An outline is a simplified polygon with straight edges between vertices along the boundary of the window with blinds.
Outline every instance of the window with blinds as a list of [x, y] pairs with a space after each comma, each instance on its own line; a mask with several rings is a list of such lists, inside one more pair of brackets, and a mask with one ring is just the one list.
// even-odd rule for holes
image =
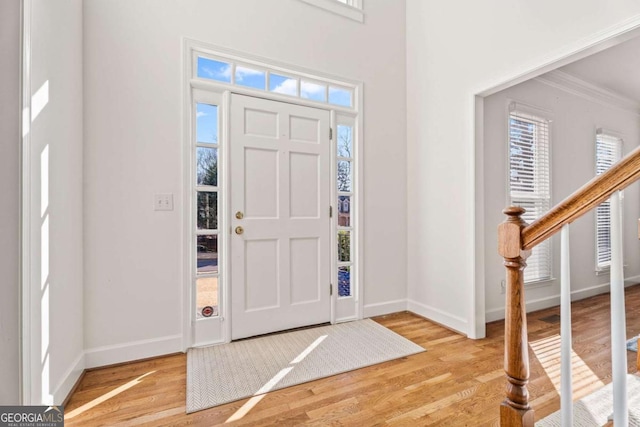
[[[527, 223], [531, 223], [549, 210], [551, 206], [550, 181], [550, 146], [549, 123], [547, 119], [513, 109], [509, 116], [509, 195], [511, 205], [521, 206], [527, 211], [522, 217]], [[546, 240], [534, 248], [526, 262], [527, 266], [524, 271], [524, 281], [527, 283], [547, 280], [551, 278], [551, 249], [550, 240]]]
[[[611, 210], [610, 199], [600, 204], [596, 209], [596, 240], [595, 244], [596, 248], [596, 270], [599, 271], [609, 267], [611, 259], [611, 229], [610, 216]], [[621, 159], [622, 155], [622, 139], [618, 137], [606, 133], [599, 129], [596, 134], [596, 175], [602, 174]]]

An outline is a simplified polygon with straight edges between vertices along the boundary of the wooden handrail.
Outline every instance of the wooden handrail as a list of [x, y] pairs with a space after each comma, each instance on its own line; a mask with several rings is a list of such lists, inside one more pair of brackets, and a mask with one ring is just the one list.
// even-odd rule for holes
[[545, 214], [522, 230], [522, 239], [523, 249], [530, 249], [547, 239], [560, 230], [562, 226], [574, 221], [609, 198], [614, 192], [625, 188], [640, 178], [640, 147], [638, 147], [601, 175], [595, 177]]
[[505, 427], [534, 427], [534, 410], [530, 405], [527, 387], [529, 379], [528, 341], [524, 289], [524, 271], [530, 250], [562, 229], [564, 225], [572, 222], [606, 200], [615, 192], [625, 188], [640, 178], [640, 146], [601, 175], [597, 176], [553, 208], [546, 214], [528, 226], [522, 219], [524, 208], [512, 206], [503, 211], [508, 217], [498, 228], [498, 252], [503, 257], [506, 270], [505, 348], [506, 397], [500, 408], [500, 426]]

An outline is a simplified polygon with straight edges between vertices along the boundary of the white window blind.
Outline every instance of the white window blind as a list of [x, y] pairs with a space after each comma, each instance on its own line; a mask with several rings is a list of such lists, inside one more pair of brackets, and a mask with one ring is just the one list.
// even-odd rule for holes
[[[551, 206], [550, 183], [549, 120], [516, 110], [511, 110], [509, 118], [509, 144], [510, 148], [509, 163], [509, 193], [511, 205], [522, 206], [526, 211], [523, 218], [527, 223], [531, 223], [549, 210]], [[525, 283], [547, 280], [551, 278], [551, 247], [549, 239], [535, 247], [526, 262], [527, 266], [524, 271], [524, 277]]]
[[[596, 209], [596, 269], [601, 270], [609, 267], [611, 259], [611, 231], [610, 214], [611, 210], [610, 199], [600, 204]], [[596, 175], [602, 174], [621, 159], [622, 155], [622, 140], [618, 137], [604, 133], [602, 130], [598, 130], [596, 137]]]

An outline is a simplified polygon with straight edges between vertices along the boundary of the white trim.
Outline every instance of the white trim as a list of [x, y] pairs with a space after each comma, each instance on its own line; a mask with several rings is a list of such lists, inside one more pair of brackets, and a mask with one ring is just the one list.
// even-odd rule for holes
[[484, 123], [482, 119], [484, 112], [484, 99], [478, 96], [474, 96], [474, 116], [476, 121], [473, 150], [475, 159], [473, 164], [471, 176], [474, 180], [475, 196], [475, 208], [473, 236], [474, 242], [473, 249], [475, 254], [472, 258], [474, 266], [474, 284], [472, 291], [470, 305], [469, 328], [468, 332], [469, 338], [476, 339], [486, 338], [485, 300], [486, 302], [485, 279], [485, 254], [484, 249], [485, 241], [484, 180], [484, 161], [483, 156], [476, 153], [483, 153], [484, 147]]
[[30, 153], [31, 141], [30, 125], [31, 93], [31, 0], [23, 0], [22, 5], [22, 24], [21, 51], [22, 55], [21, 68], [21, 119], [20, 129], [22, 141], [20, 152], [21, 160], [20, 191], [20, 226], [21, 230], [20, 243], [20, 299], [21, 303], [20, 318], [20, 382], [21, 404], [26, 405], [32, 404], [32, 366], [31, 362], [32, 354], [31, 339], [32, 335], [31, 326], [31, 262], [30, 249], [31, 237], [30, 220], [31, 216], [30, 167], [31, 157]]
[[399, 299], [380, 303], [368, 304], [364, 306], [364, 318], [368, 318], [394, 313], [400, 312], [407, 311], [407, 299]]
[[592, 83], [560, 70], [555, 70], [540, 76], [536, 77], [535, 80], [547, 85], [574, 95], [595, 103], [629, 112], [640, 116], [640, 102], [627, 97], [623, 95]]
[[612, 136], [621, 140], [621, 147], [623, 150], [624, 146], [625, 134], [620, 132], [605, 128], [601, 127], [597, 127], [595, 132], [595, 136], [600, 135], [605, 135]]
[[348, 322], [358, 320], [362, 320], [360, 319], [359, 319], [355, 316], [351, 316], [347, 317], [338, 318], [334, 321], [332, 321], [332, 324], [336, 324]]
[[81, 352], [65, 373], [57, 386], [54, 390], [53, 399], [54, 404], [61, 405], [70, 393], [85, 369], [85, 356], [84, 352]]
[[143, 359], [175, 353], [182, 352], [182, 334], [174, 335], [107, 346], [92, 348], [85, 350], [85, 368], [87, 369]]
[[[192, 88], [222, 93], [224, 90], [237, 94], [276, 101], [311, 107], [326, 110], [334, 110], [342, 114], [353, 115], [357, 114], [356, 108], [350, 108], [304, 98], [281, 94], [275, 92], [265, 91], [248, 87], [238, 86], [212, 80], [205, 80], [193, 78], [190, 83]], [[354, 97], [356, 96], [354, 90]]]
[[[571, 301], [579, 301], [594, 296], [610, 292], [610, 285], [608, 281], [607, 283], [597, 285], [583, 289], [576, 290], [571, 292]], [[560, 306], [560, 294], [550, 296], [530, 301], [526, 301], [526, 312], [529, 313], [552, 307]], [[486, 316], [487, 322], [491, 322], [504, 319], [505, 317], [505, 307], [493, 309], [486, 311]], [[625, 287], [633, 286], [640, 282], [640, 275], [626, 278], [625, 281]]]
[[[196, 320], [193, 320], [194, 339], [192, 347], [203, 347], [211, 345], [230, 342], [230, 339], [226, 340], [225, 331], [222, 315], [215, 316], [217, 317], [204, 318]], [[219, 289], [219, 295], [221, 290], [220, 280], [218, 283]], [[220, 314], [220, 303], [218, 309]], [[192, 310], [192, 314], [196, 311]]]
[[471, 92], [476, 95], [486, 97], [498, 92], [566, 65], [616, 45], [640, 35], [640, 13], [583, 39], [565, 46], [534, 62], [526, 64], [514, 72], [491, 80]]
[[407, 310], [434, 322], [438, 323], [448, 328], [465, 335], [468, 334], [469, 323], [466, 319], [449, 313], [437, 308], [408, 299], [407, 302]]
[[300, 0], [306, 3], [340, 16], [362, 23], [364, 22], [364, 13], [361, 8], [354, 6], [347, 5], [336, 0]]
[[338, 277], [338, 266], [337, 235], [339, 210], [337, 203], [338, 194], [336, 182], [337, 176], [337, 163], [335, 159], [337, 158], [337, 114], [333, 109], [330, 113], [330, 121], [331, 137], [329, 141], [330, 145], [330, 174], [331, 178], [330, 189], [330, 207], [332, 214], [330, 221], [330, 281], [331, 285], [330, 310], [330, 323], [333, 324], [340, 322], [337, 315], [339, 286]]
[[[525, 64], [514, 72], [492, 79], [470, 91], [473, 98], [468, 101], [472, 106], [477, 97], [484, 98], [508, 88], [598, 52], [640, 35], [640, 13], [597, 33], [562, 48], [534, 62]], [[475, 149], [471, 155], [475, 157], [470, 160], [472, 167], [477, 160], [483, 161], [484, 150], [483, 146], [484, 134], [476, 141]], [[473, 214], [468, 216], [470, 229], [474, 230], [478, 223], [478, 208], [477, 203], [472, 210]], [[473, 193], [465, 195], [471, 200], [475, 200], [477, 188], [482, 188], [485, 182], [477, 183], [471, 182], [470, 188]], [[475, 114], [475, 127], [484, 120], [484, 114]], [[471, 173], [469, 179], [484, 179], [481, 175]], [[471, 255], [477, 261], [484, 258], [484, 252], [482, 257], [476, 253]], [[471, 327], [474, 324], [473, 309], [470, 313]], [[485, 309], [486, 315], [486, 322], [490, 321], [490, 312]], [[476, 281], [479, 274], [477, 270], [471, 280]], [[471, 287], [485, 286], [485, 283], [476, 283]], [[479, 248], [480, 241], [471, 250]], [[468, 138], [473, 139], [473, 133]], [[478, 235], [477, 231], [473, 234]], [[484, 251], [483, 247], [479, 250]]]
[[[191, 254], [186, 241], [191, 232], [190, 204], [191, 198], [191, 191], [184, 191], [190, 178], [190, 170], [191, 154], [191, 144], [192, 125], [191, 116], [192, 112], [191, 101], [192, 97], [191, 93], [192, 89], [189, 83], [190, 64], [188, 60], [183, 59], [181, 80], [183, 84], [181, 89], [183, 101], [182, 112], [182, 133], [183, 137], [182, 150], [182, 180], [180, 187], [183, 194], [182, 208], [181, 212], [182, 218], [181, 240], [182, 244], [181, 252], [182, 256], [181, 271], [180, 276], [183, 280], [182, 305], [182, 348], [184, 352], [194, 344], [194, 329], [191, 324], [191, 289], [189, 278], [191, 274], [189, 270]], [[190, 59], [190, 49], [185, 39], [182, 44], [182, 58]]]
[[[231, 93], [227, 90], [222, 93], [221, 109], [219, 109], [221, 127], [219, 133], [221, 140], [219, 146], [219, 168], [218, 172], [219, 176], [223, 178], [221, 189], [222, 193], [222, 197], [221, 201], [223, 209], [218, 209], [221, 213], [223, 224], [231, 224], [231, 207], [230, 200], [231, 196], [230, 173], [230, 157], [227, 153], [230, 139], [230, 121]], [[230, 234], [226, 233], [227, 226], [220, 230], [222, 237], [220, 243], [225, 255], [230, 255], [222, 257], [222, 276], [219, 276], [219, 314], [222, 327], [222, 338], [223, 342], [227, 343], [231, 341], [231, 322], [227, 320], [231, 317], [230, 281], [231, 263], [230, 259], [231, 249], [231, 243]]]
[[354, 174], [357, 178], [356, 187], [357, 189], [355, 206], [357, 210], [355, 228], [357, 236], [354, 256], [356, 279], [356, 298], [357, 302], [356, 313], [356, 319], [363, 319], [364, 315], [364, 293], [365, 273], [364, 262], [365, 258], [364, 239], [365, 222], [364, 217], [364, 204], [365, 196], [364, 173], [365, 168], [364, 159], [364, 96], [363, 83], [358, 83], [354, 92], [354, 105], [358, 112], [356, 126], [354, 130], [356, 133], [355, 143], [356, 141], [355, 154], [355, 167]]
[[518, 101], [517, 99], [509, 98], [507, 100], [507, 113], [508, 117], [511, 113], [520, 113], [540, 118], [550, 123], [554, 121], [554, 112], [551, 110], [537, 106], [527, 102]]

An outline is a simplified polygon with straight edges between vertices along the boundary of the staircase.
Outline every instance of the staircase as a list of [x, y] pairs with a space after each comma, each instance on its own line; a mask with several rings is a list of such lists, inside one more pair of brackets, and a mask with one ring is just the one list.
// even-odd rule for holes
[[506, 397], [500, 407], [500, 426], [534, 426], [534, 410], [530, 407], [527, 386], [529, 378], [528, 346], [524, 286], [524, 269], [532, 248], [561, 231], [561, 409], [562, 427], [573, 426], [571, 379], [571, 327], [569, 253], [569, 224], [611, 197], [611, 328], [614, 423], [616, 427], [628, 426], [626, 345], [621, 213], [619, 192], [640, 178], [640, 146], [604, 173], [594, 178], [531, 224], [527, 224], [521, 219], [525, 209], [512, 206], [503, 210], [508, 217], [498, 228], [498, 252], [503, 257], [506, 270], [505, 345]]

